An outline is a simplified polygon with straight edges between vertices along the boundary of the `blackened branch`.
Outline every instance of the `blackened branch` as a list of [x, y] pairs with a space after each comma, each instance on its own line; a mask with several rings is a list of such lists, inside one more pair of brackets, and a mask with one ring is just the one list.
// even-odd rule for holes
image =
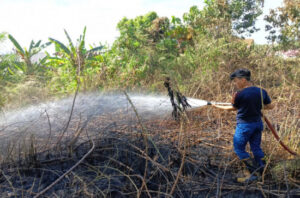
[[[172, 115], [172, 116], [176, 121], [180, 120], [181, 114], [187, 109], [185, 108], [191, 107], [189, 103], [187, 101], [186, 97], [183, 95], [178, 91], [176, 91], [171, 88], [170, 80], [171, 79], [167, 77], [164, 83], [164, 85], [167, 89], [168, 91], [168, 95], [170, 98], [171, 103], [173, 108]], [[174, 93], [176, 97], [176, 102], [174, 99]]]

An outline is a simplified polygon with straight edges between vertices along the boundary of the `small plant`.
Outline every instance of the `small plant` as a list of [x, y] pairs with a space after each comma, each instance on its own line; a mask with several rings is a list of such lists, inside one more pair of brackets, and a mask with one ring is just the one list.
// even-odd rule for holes
[[20, 56], [24, 64], [17, 66], [16, 64], [15, 66], [18, 70], [23, 72], [28, 75], [30, 75], [34, 73], [35, 71], [39, 69], [38, 67], [42, 64], [44, 63], [45, 59], [39, 60], [39, 62], [33, 62], [32, 59], [33, 56], [39, 53], [45, 48], [50, 45], [50, 42], [43, 44], [41, 44], [41, 40], [40, 40], [37, 42], [36, 43], [32, 40], [28, 49], [28, 51], [26, 48], [22, 48], [15, 38], [11, 35], [9, 33], [8, 37], [15, 47], [16, 52], [18, 56]]
[[[66, 30], [65, 29], [65, 34], [69, 42], [68, 45], [66, 45], [56, 39], [50, 38], [49, 39], [51, 43], [55, 44], [56, 53], [55, 51], [56, 57], [49, 57], [47, 64], [52, 68], [49, 75], [53, 76], [52, 80], [51, 87], [55, 89], [59, 92], [68, 92], [75, 89], [77, 85], [78, 80], [80, 81], [84, 81], [84, 75], [89, 72], [90, 69], [96, 67], [92, 62], [97, 61], [97, 57], [101, 52], [104, 46], [95, 47], [89, 50], [86, 49], [85, 44], [86, 27], [85, 27], [82, 34], [77, 41], [77, 45], [75, 46]], [[61, 86], [61, 88], [65, 87], [66, 89], [59, 90]]]

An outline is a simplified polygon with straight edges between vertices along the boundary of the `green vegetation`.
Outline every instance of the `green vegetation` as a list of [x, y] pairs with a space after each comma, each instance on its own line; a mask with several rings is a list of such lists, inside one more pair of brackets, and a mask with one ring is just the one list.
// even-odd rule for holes
[[[32, 61], [32, 57], [40, 52], [50, 44], [51, 43], [48, 43], [41, 45], [41, 40], [40, 40], [36, 43], [32, 40], [28, 49], [28, 51], [26, 48], [22, 48], [20, 45], [12, 35], [8, 35], [8, 37], [15, 47], [16, 50], [16, 54], [20, 57], [22, 61], [17, 64], [13, 65], [15, 68], [26, 75], [30, 75], [34, 74], [34, 72], [40, 71], [40, 67], [44, 62], [45, 59], [42, 60], [37, 63], [35, 63]], [[11, 71], [13, 70], [10, 71], [13, 73], [15, 73]]]
[[84, 89], [91, 87], [87, 82], [90, 77], [99, 70], [98, 61], [102, 59], [98, 54], [103, 48], [103, 46], [95, 47], [89, 50], [86, 49], [85, 44], [85, 38], [86, 28], [84, 28], [83, 35], [81, 35], [76, 46], [75, 47], [71, 39], [66, 30], [65, 31], [66, 36], [69, 42], [67, 46], [59, 41], [52, 38], [49, 38], [50, 41], [55, 44], [56, 54], [55, 52], [55, 57], [48, 56], [48, 60], [47, 65], [50, 70], [51, 71], [47, 73], [52, 77], [50, 81], [50, 87], [52, 91], [63, 93], [67, 93], [74, 90], [74, 89], [81, 80], [83, 84]]

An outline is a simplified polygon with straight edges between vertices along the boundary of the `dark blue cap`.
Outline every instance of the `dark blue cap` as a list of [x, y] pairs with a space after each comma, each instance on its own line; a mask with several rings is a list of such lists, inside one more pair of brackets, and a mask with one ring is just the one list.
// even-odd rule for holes
[[233, 80], [235, 78], [247, 78], [245, 79], [250, 80], [251, 76], [251, 72], [247, 69], [237, 69], [237, 70], [233, 72], [230, 76], [230, 79]]

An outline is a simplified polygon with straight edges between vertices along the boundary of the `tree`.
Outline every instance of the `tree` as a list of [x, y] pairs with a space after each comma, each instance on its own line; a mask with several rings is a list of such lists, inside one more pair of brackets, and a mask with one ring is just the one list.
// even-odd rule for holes
[[276, 9], [271, 10], [269, 15], [264, 18], [268, 23], [265, 28], [270, 33], [266, 38], [272, 42], [277, 42], [285, 49], [290, 49], [299, 48], [300, 46], [299, 37], [300, 39], [300, 0], [284, 0], [284, 6]]
[[40, 52], [45, 48], [51, 44], [49, 42], [41, 45], [41, 40], [40, 40], [36, 43], [32, 40], [31, 42], [28, 51], [26, 48], [22, 48], [15, 38], [11, 35], [9, 33], [8, 37], [15, 47], [17, 49], [15, 49], [18, 56], [20, 56], [23, 61], [24, 61], [25, 65], [22, 67], [17, 67], [20, 69], [26, 74], [33, 74], [39, 63], [33, 63], [31, 59], [32, 59], [32, 57]]
[[263, 0], [205, 0], [205, 5], [203, 10], [199, 10], [196, 6], [191, 7], [189, 13], [184, 13], [184, 21], [194, 29], [206, 34], [209, 34], [214, 36], [221, 37], [225, 34], [232, 34], [232, 32], [240, 35], [245, 33], [250, 34], [258, 30], [255, 26], [255, 22], [258, 16], [262, 14], [262, 11], [260, 7], [263, 3]]
[[114, 43], [110, 51], [109, 56], [110, 62], [109, 64], [110, 76], [115, 76], [119, 73], [123, 73], [119, 80], [126, 83], [133, 83], [139, 80], [137, 79], [145, 77], [145, 72], [148, 70], [152, 60], [155, 47], [161, 40], [164, 36], [164, 27], [166, 26], [165, 22], [168, 23], [164, 19], [160, 19], [155, 12], [150, 12], [142, 16], [139, 16], [133, 19], [124, 18], [118, 23], [117, 27], [120, 33], [120, 35]]
[[156, 13], [155, 12], [151, 12], [143, 16], [139, 16], [134, 19], [127, 19], [125, 16], [117, 25], [117, 27], [120, 33], [120, 36], [115, 43], [114, 42], [115, 47], [122, 49], [126, 48], [131, 50], [135, 50], [143, 46], [148, 45], [150, 41], [151, 42], [156, 41], [160, 33], [159, 22], [159, 20], [157, 24], [153, 24], [153, 21], [157, 19], [158, 17]]

